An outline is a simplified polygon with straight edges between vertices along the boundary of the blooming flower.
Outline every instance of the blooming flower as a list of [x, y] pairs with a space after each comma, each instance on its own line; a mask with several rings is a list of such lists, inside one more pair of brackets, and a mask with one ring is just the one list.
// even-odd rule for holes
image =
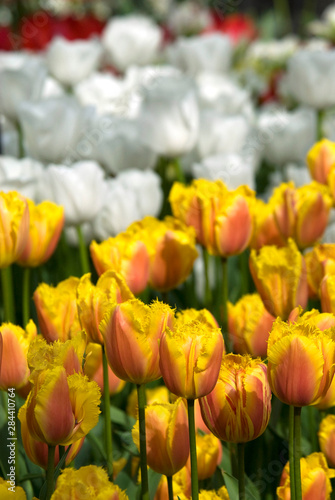
[[335, 445], [335, 415], [328, 415], [323, 418], [320, 424], [318, 434], [320, 449], [325, 456], [328, 464], [331, 467], [335, 467]]
[[0, 192], [0, 243], [0, 268], [4, 268], [15, 262], [22, 252], [27, 241], [29, 228], [29, 212], [26, 200], [16, 192], [14, 191], [8, 193]]
[[243, 356], [231, 354], [227, 354], [222, 359], [218, 381], [213, 390], [199, 401], [203, 418], [207, 426], [215, 436], [225, 441], [239, 443], [243, 443], [255, 439], [264, 432], [269, 421], [271, 410], [271, 392], [267, 377], [267, 367], [260, 359], [253, 359], [247, 355]]
[[313, 179], [322, 184], [327, 184], [327, 178], [332, 166], [335, 164], [335, 143], [325, 138], [316, 143], [309, 151], [306, 159], [309, 170]]
[[333, 274], [335, 271], [335, 245], [331, 244], [320, 244], [313, 247], [313, 249], [305, 253], [304, 257], [306, 262], [307, 277], [310, 297], [313, 298], [320, 296], [320, 286], [323, 279], [327, 274]]

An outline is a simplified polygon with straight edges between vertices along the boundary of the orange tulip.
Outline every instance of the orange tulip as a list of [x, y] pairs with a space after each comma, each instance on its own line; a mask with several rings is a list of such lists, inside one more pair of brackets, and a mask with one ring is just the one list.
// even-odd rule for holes
[[322, 280], [320, 286], [320, 291], [321, 307], [323, 312], [335, 313], [335, 275], [326, 274]]
[[[312, 454], [300, 459], [302, 494], [302, 500], [330, 500], [330, 495], [332, 490], [331, 485], [330, 478], [335, 477], [335, 471], [328, 468], [325, 456], [321, 453], [312, 453]], [[290, 500], [290, 484], [289, 463], [287, 463], [283, 471], [282, 476], [280, 481], [280, 485], [277, 489], [277, 496], [278, 500]]]
[[200, 405], [203, 418], [207, 426], [215, 436], [224, 441], [242, 443], [255, 439], [264, 432], [269, 421], [271, 410], [271, 392], [267, 377], [267, 367], [260, 359], [253, 359], [247, 355], [243, 356], [231, 354], [227, 354], [222, 360], [218, 381], [213, 390], [206, 396], [200, 399]]
[[254, 209], [254, 227], [252, 236], [249, 247], [258, 250], [266, 245], [274, 245], [278, 247], [284, 246], [286, 241], [280, 232], [275, 219], [274, 210], [274, 206], [270, 203], [266, 203], [262, 200], [256, 198]]
[[[154, 403], [170, 403], [170, 394], [168, 390], [165, 386], [159, 386], [151, 389], [146, 387], [145, 386], [145, 390], [146, 402], [148, 406]], [[138, 398], [137, 389], [135, 388], [130, 394], [128, 398], [126, 411], [128, 415], [133, 416], [136, 420], [138, 417]]]
[[306, 159], [312, 178], [318, 182], [323, 184], [327, 184], [327, 178], [330, 171], [332, 167], [335, 163], [335, 143], [325, 138], [315, 144], [309, 151]]
[[[154, 403], [146, 407], [146, 415], [145, 419], [146, 427], [147, 461], [150, 468], [159, 473], [169, 476], [173, 475], [184, 467], [189, 455], [189, 447], [188, 424], [187, 407], [181, 397], [173, 403]], [[138, 420], [132, 431], [133, 440], [138, 449], [140, 447], [139, 424]]]
[[268, 375], [271, 388], [275, 395], [284, 403], [298, 407], [317, 404], [326, 393], [333, 379], [335, 368], [335, 343], [333, 339], [335, 332], [335, 327], [322, 331], [308, 320], [289, 324], [278, 318], [274, 323], [268, 342]]
[[330, 467], [335, 467], [335, 415], [327, 415], [321, 422], [319, 428], [318, 436], [320, 448], [321, 452], [326, 456], [327, 462]]
[[249, 264], [251, 273], [258, 292], [259, 293], [268, 312], [274, 316], [279, 316], [284, 319], [287, 319], [292, 309], [301, 304], [303, 308], [307, 305], [308, 295], [308, 290], [304, 258], [298, 250], [293, 240], [289, 239], [287, 246], [280, 248], [272, 246], [265, 246], [258, 251], [252, 250], [250, 256]]
[[259, 356], [266, 357], [267, 347], [267, 341], [273, 322], [275, 319], [265, 308], [262, 300], [258, 294], [245, 295], [234, 305], [228, 302], [228, 326], [229, 336], [232, 343], [234, 352], [241, 354], [250, 354], [254, 356]]
[[137, 299], [133, 299], [115, 306], [101, 323], [101, 331], [103, 335], [108, 362], [115, 374], [122, 379], [140, 385], [160, 378], [161, 374], [159, 366], [159, 340], [167, 324], [172, 324], [173, 313], [169, 306], [157, 301], [148, 306]]
[[149, 284], [153, 288], [160, 291], [165, 292], [175, 288], [186, 280], [192, 270], [194, 262], [198, 255], [195, 245], [195, 234], [193, 228], [188, 227], [173, 217], [167, 217], [162, 221], [149, 216], [140, 221], [131, 225], [127, 230], [136, 233], [140, 232], [146, 245], [150, 260]]
[[135, 234], [128, 231], [116, 235], [118, 236], [106, 240], [99, 244], [93, 240], [90, 246], [90, 251], [93, 263], [99, 276], [109, 269], [117, 272], [122, 275], [126, 282], [132, 293], [136, 294], [140, 293], [146, 288], [149, 276], [149, 257], [147, 249], [143, 242], [141, 233]]
[[326, 274], [335, 274], [335, 244], [321, 244], [316, 246], [310, 251], [305, 253], [304, 257], [306, 264], [307, 276], [309, 291], [309, 296], [312, 298], [317, 298], [320, 294], [320, 286], [322, 280]]
[[31, 200], [27, 200], [29, 209], [30, 221], [28, 237], [24, 249], [17, 262], [22, 266], [31, 267], [35, 267], [41, 265], [49, 259], [53, 253], [58, 243], [64, 224], [64, 208], [49, 201], [45, 201], [36, 206]]
[[210, 478], [215, 472], [216, 468], [220, 463], [222, 458], [222, 448], [221, 441], [216, 437], [210, 433], [203, 435], [197, 432], [196, 437], [197, 460], [198, 470], [198, 479], [202, 480]]
[[295, 188], [293, 183], [282, 184], [274, 190], [272, 197], [269, 202], [274, 206], [274, 212], [276, 221], [279, 229], [284, 238], [293, 238], [297, 244], [299, 248], [305, 248], [314, 244], [323, 234], [326, 228], [328, 222], [329, 212], [332, 205], [332, 200], [328, 188], [314, 181], [308, 185], [303, 186], [299, 188]]
[[56, 287], [43, 283], [38, 286], [33, 295], [34, 302], [36, 307], [39, 326], [42, 334], [49, 343], [59, 339], [64, 341], [79, 333], [81, 329], [79, 322], [77, 309], [76, 294], [77, 287], [79, 283], [79, 278], [71, 277], [59, 283]]
[[0, 192], [0, 267], [1, 269], [9, 266], [19, 258], [26, 244], [29, 231], [29, 211], [27, 201], [18, 193], [13, 191], [8, 193]]
[[[95, 381], [98, 385], [101, 391], [103, 391], [103, 376], [102, 353], [102, 349], [101, 345], [91, 342], [87, 344], [85, 360], [84, 371], [85, 375], [87, 375], [89, 379]], [[125, 382], [116, 376], [109, 365], [108, 367], [109, 393], [111, 396], [118, 393], [124, 388]]]
[[[173, 484], [174, 500], [183, 499], [189, 499], [191, 494], [191, 482], [190, 465], [189, 460], [185, 466], [178, 472], [172, 477]], [[160, 481], [155, 495], [154, 500], [169, 500], [167, 480], [166, 476], [162, 476]]]
[[172, 393], [187, 399], [196, 399], [209, 393], [213, 388], [217, 380], [224, 348], [222, 334], [219, 328], [215, 328], [205, 323], [201, 323], [198, 321], [193, 321], [180, 326], [175, 326], [173, 330], [167, 327], [161, 338], [160, 345], [160, 368], [165, 384]]
[[35, 325], [31, 319], [24, 330], [18, 326], [8, 323], [3, 323], [0, 328], [0, 390], [6, 390], [12, 388], [20, 389], [27, 385], [30, 374], [27, 359], [28, 349], [30, 344], [37, 334], [37, 330]]
[[254, 193], [246, 186], [241, 186], [233, 191], [229, 191], [220, 179], [214, 182], [201, 179], [193, 181], [191, 185], [187, 187], [179, 183], [174, 184], [170, 193], [169, 198], [174, 216], [181, 220], [186, 224], [195, 228], [198, 242], [206, 248], [210, 254], [226, 257], [241, 253], [248, 245], [252, 235], [253, 226], [252, 215], [252, 207], [254, 200]]
[[218, 328], [219, 326], [214, 316], [209, 310], [205, 309], [197, 310], [192, 308], [188, 309], [180, 310], [176, 314], [174, 326], [181, 326], [192, 321], [198, 321], [202, 323], [205, 323], [214, 328]]

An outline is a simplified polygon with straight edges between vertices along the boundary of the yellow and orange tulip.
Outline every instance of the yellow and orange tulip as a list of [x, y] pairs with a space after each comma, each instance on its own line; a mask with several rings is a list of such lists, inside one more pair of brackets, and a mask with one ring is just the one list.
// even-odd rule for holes
[[316, 143], [308, 152], [306, 160], [311, 175], [313, 179], [322, 184], [327, 184], [328, 175], [333, 165], [335, 165], [335, 143], [325, 138]]
[[215, 473], [216, 467], [220, 464], [222, 457], [222, 448], [221, 441], [217, 437], [210, 433], [203, 435], [198, 432], [196, 434], [197, 464], [198, 468], [198, 479], [201, 481], [209, 478]]
[[59, 240], [64, 224], [64, 208], [49, 201], [45, 201], [36, 206], [31, 200], [27, 200], [29, 209], [30, 220], [28, 237], [24, 248], [17, 261], [21, 265], [27, 267], [35, 267], [41, 265], [49, 259], [55, 250]]
[[304, 258], [297, 248], [293, 240], [289, 238], [287, 246], [280, 248], [273, 246], [265, 246], [258, 251], [254, 250], [251, 251], [249, 263], [252, 276], [258, 292], [259, 293], [268, 312], [274, 316], [279, 316], [283, 319], [287, 319], [290, 313], [295, 307], [299, 305], [305, 308], [307, 304], [308, 296], [308, 289]]
[[207, 426], [215, 436], [222, 440], [229, 442], [244, 443], [257, 438], [265, 431], [269, 421], [271, 410], [271, 391], [267, 377], [267, 368], [260, 358], [254, 359], [248, 355], [242, 355], [227, 354], [222, 360], [218, 381], [213, 390], [206, 396], [200, 399], [200, 405], [203, 418]]
[[325, 455], [327, 462], [329, 467], [335, 467], [335, 415], [328, 415], [324, 418], [323, 418], [320, 424], [318, 434], [318, 438], [321, 452]]
[[196, 399], [207, 394], [213, 389], [218, 377], [224, 347], [222, 335], [220, 329], [198, 321], [193, 321], [180, 326], [175, 326], [173, 330], [167, 327], [161, 338], [160, 345], [160, 367], [164, 382], [168, 389], [175, 395], [189, 399]]
[[309, 291], [309, 296], [312, 298], [316, 298], [320, 296], [320, 287], [322, 279], [328, 274], [335, 274], [335, 244], [321, 244], [316, 246], [304, 255], [306, 264], [307, 276]]
[[[85, 375], [87, 375], [89, 379], [95, 381], [98, 385], [101, 391], [103, 391], [103, 375], [102, 352], [102, 346], [96, 343], [88, 342], [86, 349], [86, 354], [85, 358], [84, 371]], [[112, 397], [112, 395], [116, 394], [122, 390], [125, 384], [125, 381], [116, 376], [108, 364], [109, 393]]]
[[266, 245], [274, 245], [278, 247], [285, 246], [286, 241], [280, 232], [275, 219], [273, 203], [266, 203], [260, 199], [256, 199], [254, 207], [254, 227], [252, 237], [249, 246], [253, 249], [258, 250]]
[[0, 269], [7, 267], [17, 260], [23, 251], [27, 241], [29, 232], [29, 211], [27, 201], [18, 193], [14, 191], [6, 193], [0, 191]]

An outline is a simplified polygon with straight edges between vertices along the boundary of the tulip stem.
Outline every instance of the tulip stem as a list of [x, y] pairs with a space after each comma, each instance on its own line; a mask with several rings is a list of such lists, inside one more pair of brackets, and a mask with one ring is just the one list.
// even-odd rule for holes
[[2, 291], [3, 296], [4, 316], [4, 322], [10, 322], [15, 324], [15, 315], [14, 304], [13, 287], [12, 274], [12, 270], [10, 266], [7, 267], [2, 269], [1, 268]]
[[222, 258], [222, 290], [221, 311], [221, 315], [222, 331], [223, 337], [225, 344], [226, 352], [228, 353], [230, 352], [228, 338], [228, 258]]
[[30, 315], [30, 268], [26, 266], [23, 270], [23, 274], [22, 295], [22, 322], [24, 328], [28, 323]]
[[241, 297], [249, 292], [249, 262], [248, 251], [246, 250], [241, 254], [239, 256], [240, 271], [241, 281], [241, 287], [240, 291]]
[[198, 490], [198, 481], [197, 462], [196, 439], [195, 424], [194, 401], [193, 399], [187, 399], [188, 407], [188, 413], [189, 435], [190, 452], [191, 470], [191, 482], [192, 500], [198, 500], [199, 495]]
[[168, 491], [168, 500], [173, 500], [173, 485], [172, 476], [165, 476], [167, 477]]
[[209, 254], [206, 248], [203, 248], [202, 251], [204, 267], [205, 283], [205, 307], [208, 308], [210, 307], [212, 300], [212, 296], [209, 279]]
[[244, 477], [245, 471], [244, 457], [245, 453], [245, 444], [243, 443], [237, 443], [238, 459], [238, 472], [239, 494], [239, 500], [245, 500], [245, 475]]
[[294, 406], [290, 404], [289, 411], [289, 460], [290, 480], [290, 484], [291, 500], [296, 500], [295, 474], [294, 450]]
[[82, 271], [83, 275], [90, 272], [90, 265], [88, 253], [86, 244], [84, 240], [82, 229], [80, 225], [76, 226], [77, 231], [78, 241], [79, 245], [80, 259]]
[[103, 384], [104, 400], [105, 434], [105, 441], [107, 461], [107, 471], [108, 475], [111, 480], [113, 479], [113, 462], [112, 439], [112, 427], [110, 409], [109, 379], [108, 374], [108, 366], [106, 354], [104, 346], [102, 348], [103, 370]]
[[55, 446], [48, 445], [48, 462], [46, 478], [47, 482], [47, 487], [46, 500], [50, 500], [54, 490], [54, 468], [55, 450]]
[[323, 129], [324, 111], [325, 110], [319, 109], [317, 112], [317, 140], [319, 140], [323, 139], [324, 135]]
[[146, 397], [144, 384], [139, 384], [141, 385], [137, 385], [138, 405], [139, 426], [140, 456], [141, 482], [141, 500], [149, 500], [149, 489], [148, 476], [147, 463], [146, 440], [145, 411]]
[[295, 499], [298, 500], [302, 500], [301, 474], [300, 463], [301, 451], [301, 447], [300, 443], [301, 439], [301, 407], [294, 407], [294, 464], [295, 484], [295, 488], [296, 492]]

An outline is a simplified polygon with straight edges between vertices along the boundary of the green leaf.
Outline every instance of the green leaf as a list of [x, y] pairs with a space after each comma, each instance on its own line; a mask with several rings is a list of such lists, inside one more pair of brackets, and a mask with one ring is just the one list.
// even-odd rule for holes
[[238, 488], [238, 480], [233, 476], [224, 471], [222, 471], [223, 476], [226, 487], [227, 488], [230, 500], [238, 500], [238, 493], [239, 495]]
[[160, 481], [162, 476], [162, 475], [156, 472], [149, 468], [148, 472], [149, 490], [150, 500], [154, 500], [155, 495]]
[[131, 430], [134, 425], [136, 421], [133, 417], [129, 416], [126, 412], [112, 405], [111, 405], [110, 409], [111, 413], [111, 421], [115, 424], [116, 424], [120, 425], [126, 429]]

